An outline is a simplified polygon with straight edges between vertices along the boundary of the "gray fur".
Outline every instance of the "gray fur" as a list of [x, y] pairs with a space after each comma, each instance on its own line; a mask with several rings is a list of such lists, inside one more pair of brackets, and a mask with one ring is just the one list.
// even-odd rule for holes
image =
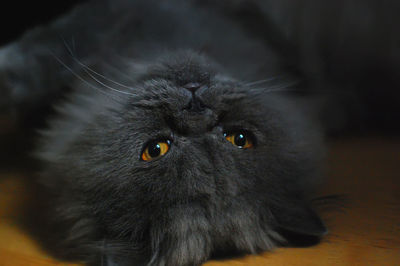
[[[385, 48], [378, 42], [363, 46], [355, 56], [347, 57], [369, 39], [368, 30], [376, 18], [366, 17], [366, 25], [356, 25], [349, 31], [335, 28], [330, 9], [310, 1], [300, 1], [307, 7], [296, 21], [297, 10], [290, 8], [291, 1], [236, 1], [227, 7], [226, 2], [205, 1], [103, 0], [86, 3], [46, 27], [34, 29], [17, 42], [1, 49], [0, 58], [2, 92], [8, 99], [0, 104], [3, 109], [18, 116], [24, 125], [27, 115], [52, 105], [55, 110], [35, 143], [35, 158], [39, 159], [41, 168], [38, 181], [48, 197], [46, 212], [48, 226], [57, 237], [54, 247], [59, 249], [62, 256], [96, 265], [116, 265], [181, 266], [198, 265], [219, 254], [254, 254], [284, 245], [302, 244], [302, 240], [316, 243], [327, 231], [309, 202], [320, 179], [320, 170], [323, 151], [321, 131], [300, 101], [278, 91], [298, 88], [295, 81], [306, 79], [310, 88], [354, 88], [366, 75], [353, 70], [373, 65], [375, 60], [362, 60], [367, 55], [389, 61], [394, 70], [398, 69], [397, 62]], [[162, 157], [149, 162], [141, 161], [141, 154], [149, 140], [171, 140], [170, 150]], [[223, 133], [246, 131], [255, 143], [252, 149], [240, 149], [226, 140]], [[350, 13], [337, 11], [354, 5], [370, 11], [372, 2], [338, 1], [333, 8], [344, 22], [353, 21]], [[243, 3], [247, 6], [257, 5], [252, 17], [233, 19]], [[278, 33], [264, 36], [263, 26], [276, 27]], [[190, 84], [199, 84], [195, 94], [184, 87]], [[258, 27], [248, 23], [260, 16]], [[396, 36], [390, 34], [389, 45], [396, 42]], [[341, 70], [326, 71], [325, 65]], [[318, 35], [326, 30], [333, 34]], [[379, 33], [380, 23], [373, 31]], [[285, 78], [276, 78], [282, 72]]]
[[[288, 228], [302, 234], [321, 235], [325, 233], [323, 225], [309, 209], [306, 195], [318, 173], [316, 165], [320, 157], [320, 138], [294, 105], [288, 100], [262, 89], [249, 89], [228, 76], [207, 58], [190, 51], [174, 53], [149, 67], [131, 86], [130, 95], [115, 93], [104, 95], [91, 88], [81, 88], [59, 109], [60, 115], [51, 122], [51, 126], [44, 134], [38, 155], [48, 165], [42, 173], [41, 182], [56, 194], [57, 210], [55, 215], [71, 222], [66, 246], [79, 242], [79, 252], [96, 253], [83, 248], [101, 241], [123, 243], [121, 250], [139, 250], [138, 258], [148, 256], [147, 265], [200, 265], [217, 251], [231, 250], [242, 253], [255, 253], [270, 249], [289, 240], [280, 235], [280, 230]], [[140, 155], [144, 146], [150, 139], [170, 138], [172, 142], [170, 151], [163, 157], [150, 162], [140, 161]], [[254, 134], [255, 148], [247, 150], [238, 149], [224, 138], [223, 133], [238, 129], [246, 130]], [[189, 82], [199, 82], [202, 87], [195, 95], [207, 106], [201, 112], [186, 109], [193, 99], [191, 94], [181, 87]], [[290, 215], [302, 217], [298, 224], [291, 225]]]

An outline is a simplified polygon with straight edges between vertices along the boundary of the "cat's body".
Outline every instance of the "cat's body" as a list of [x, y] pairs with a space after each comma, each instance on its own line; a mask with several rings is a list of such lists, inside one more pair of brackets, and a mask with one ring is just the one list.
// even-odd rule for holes
[[[60, 247], [62, 255], [94, 264], [129, 265], [199, 265], [217, 253], [257, 253], [284, 244], [299, 243], [302, 238], [317, 240], [326, 233], [325, 227], [310, 206], [311, 194], [318, 180], [322, 148], [320, 131], [300, 104], [277, 92], [300, 87], [288, 87], [291, 80], [308, 82], [299, 84], [313, 87], [330, 78], [313, 79], [315, 72], [320, 70], [318, 54], [308, 60], [302, 59], [314, 45], [303, 46], [295, 41], [291, 44], [293, 29], [272, 15], [266, 3], [258, 2], [260, 9], [246, 1], [236, 1], [232, 4], [174, 0], [170, 1], [91, 1], [47, 27], [36, 29], [26, 35], [19, 41], [0, 50], [0, 67], [2, 71], [2, 93], [7, 96], [1, 106], [7, 112], [17, 117], [22, 129], [41, 110], [48, 110], [50, 105], [56, 103], [56, 109], [36, 144], [35, 155], [43, 163], [39, 179], [41, 185], [51, 199], [46, 206], [49, 228], [53, 228], [55, 243]], [[271, 30], [271, 36], [265, 38], [266, 29]], [[285, 78], [275, 78], [282, 73]]]

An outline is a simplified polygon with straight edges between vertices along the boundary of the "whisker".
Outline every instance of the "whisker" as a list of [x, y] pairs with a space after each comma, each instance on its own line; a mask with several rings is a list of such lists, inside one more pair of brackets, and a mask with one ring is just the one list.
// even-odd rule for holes
[[75, 51], [76, 51], [75, 39], [72, 35], [72, 50]]
[[276, 92], [283, 91], [281, 92], [292, 91], [303, 91], [303, 90], [299, 88], [295, 88], [294, 86], [299, 84], [299, 81], [295, 80], [294, 81], [288, 82], [286, 82], [278, 86], [272, 87], [266, 90], [267, 93], [272, 92]]
[[111, 98], [111, 99], [116, 101], [116, 98], [115, 100], [114, 95], [106, 93], [106, 92], [99, 88], [95, 86], [91, 83], [86, 80], [77, 73], [70, 67], [67, 65], [57, 56], [51, 50], [50, 52], [55, 59], [64, 67], [77, 78], [83, 82], [88, 86]]
[[319, 89], [300, 86], [302, 87], [295, 87], [296, 85], [301, 84], [302, 81], [298, 79], [290, 81], [286, 81], [279, 85], [262, 87], [254, 87], [250, 89], [259, 90], [263, 93], [286, 92], [297, 92], [304, 93], [307, 95], [315, 95], [313, 96], [322, 95], [334, 95], [342, 97], [352, 98], [356, 97], [350, 92], [339, 89], [336, 90], [323, 88]]
[[[343, 97], [355, 98], [357, 96], [349, 90], [345, 90], [340, 88], [334, 89], [321, 88], [317, 88], [314, 86], [309, 86], [305, 87], [303, 86], [295, 88], [288, 88], [302, 83], [307, 80], [299, 78], [284, 79], [286, 75], [280, 75], [275, 77], [267, 79], [257, 81], [243, 84], [243, 86], [254, 87], [250, 89], [256, 89], [263, 90], [263, 92], [298, 92], [316, 95], [323, 95], [327, 94], [332, 95]], [[269, 82], [273, 83], [274, 85], [279, 84], [280, 81], [283, 84], [279, 87], [275, 86], [269, 86], [272, 84], [266, 84], [264, 88], [255, 86], [256, 85], [260, 85]]]
[[[131, 75], [130, 75], [124, 72], [120, 69], [115, 66], [108, 63], [104, 63], [104, 66], [111, 70], [115, 72], [116, 70], [118, 73], [118, 74], [126, 78], [131, 81], [137, 81], [131, 77], [133, 76]], [[130, 73], [132, 73], [136, 74], [137, 72], [136, 70], [136, 72], [132, 70], [130, 70]], [[122, 83], [121, 85], [123, 85]], [[127, 87], [129, 87], [128, 85]]]
[[281, 84], [275, 86], [259, 87], [250, 88], [253, 90], [260, 91], [261, 93], [265, 93], [284, 92], [301, 92], [305, 90], [298, 88], [294, 87], [292, 87], [300, 83], [297, 81], [293, 81], [291, 82], [285, 82]]
[[129, 86], [122, 84], [107, 77], [99, 73], [92, 69], [88, 66], [84, 64], [80, 61], [78, 59], [74, 58], [75, 61], [81, 66], [87, 70], [100, 77], [108, 81], [124, 88], [126, 88], [132, 90], [133, 88]]
[[90, 73], [89, 72], [85, 67], [84, 69], [85, 73], [87, 73], [91, 78], [104, 87], [116, 92], [123, 94], [134, 96], [135, 96], [134, 94], [127, 92], [118, 90], [114, 88], [109, 86], [106, 84], [102, 82]]
[[[132, 90], [132, 87], [127, 86], [110, 79], [99, 73], [95, 71], [88, 66], [81, 62], [75, 55], [73, 51], [70, 47], [66, 42], [64, 38], [61, 37], [63, 41], [64, 45], [72, 58], [76, 63], [84, 68], [83, 70], [94, 80], [101, 85], [113, 91], [123, 94], [134, 96], [134, 94], [127, 92], [121, 91], [109, 86], [103, 82], [102, 82], [93, 75], [88, 72], [90, 72], [106, 80], [124, 88], [128, 88], [128, 89]], [[75, 40], [73, 37], [72, 42], [73, 40], [73, 46], [75, 46]]]
[[[74, 58], [76, 57], [73, 51], [68, 44], [63, 36], [60, 36], [60, 37], [63, 41], [64, 46], [67, 50], [71, 57]], [[75, 51], [76, 51], [75, 46], [75, 42], [73, 37], [72, 39], [74, 50]]]
[[285, 76], [283, 75], [279, 75], [277, 76], [265, 79], [260, 80], [247, 83], [243, 84], [244, 86], [248, 86], [250, 87], [255, 85], [259, 85], [265, 83], [275, 81], [283, 78]]
[[281, 87], [281, 88], [270, 89], [264, 92], [267, 92], [265, 93], [281, 92], [297, 92], [302, 91], [302, 90], [294, 88]]

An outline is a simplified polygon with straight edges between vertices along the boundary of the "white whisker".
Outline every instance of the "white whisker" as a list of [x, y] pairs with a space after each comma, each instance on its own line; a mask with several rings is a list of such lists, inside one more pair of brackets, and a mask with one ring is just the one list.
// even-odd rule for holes
[[50, 51], [54, 58], [64, 67], [77, 78], [83, 82], [88, 86], [111, 98], [111, 99], [116, 100], [113, 95], [107, 93], [101, 89], [95, 86], [86, 80], [78, 74], [70, 67], [67, 65], [57, 56], [51, 51]]
[[258, 90], [262, 93], [284, 92], [295, 91], [301, 91], [301, 89], [293, 87], [299, 83], [300, 82], [295, 80], [293, 81], [289, 81], [283, 82], [274, 86], [270, 86], [257, 88], [253, 88], [251, 89]]
[[132, 90], [133, 88], [131, 87], [120, 83], [108, 78], [105, 76], [95, 71], [86, 65], [84, 64], [80, 61], [78, 59], [74, 58], [74, 59], [79, 65], [83, 67], [87, 70], [100, 77], [107, 81], [108, 81], [124, 88], [126, 88]]
[[249, 87], [251, 86], [258, 85], [269, 82], [278, 80], [279, 79], [283, 77], [281, 76], [277, 76], [275, 77], [274, 77], [266, 79], [255, 81], [243, 84], [245, 86], [249, 86]]
[[[133, 78], [131, 77], [133, 76], [122, 71], [118, 68], [117, 67], [106, 62], [105, 64], [104, 62], [104, 66], [113, 71], [117, 71], [119, 75], [120, 75], [126, 78], [131, 81], [137, 81]], [[139, 72], [132, 69], [131, 70], [130, 68], [129, 73], [133, 74], [137, 74]], [[137, 63], [134, 65], [138, 65]], [[142, 73], [141, 71], [140, 73]]]
[[295, 88], [281, 87], [277, 87], [279, 88], [274, 88], [264, 91], [265, 93], [280, 92], [286, 92], [295, 91], [299, 91], [299, 90]]
[[128, 95], [134, 96], [134, 94], [127, 92], [118, 90], [114, 88], [109, 86], [106, 84], [102, 82], [90, 73], [89, 72], [85, 67], [84, 70], [91, 78], [104, 87], [116, 92], [123, 94]]
[[[64, 45], [74, 61], [83, 68], [84, 71], [94, 80], [98, 83], [106, 88], [111, 90], [122, 94], [134, 96], [134, 94], [116, 89], [102, 82], [93, 75], [90, 73], [92, 73], [104, 79], [105, 80], [115, 84], [124, 88], [128, 88], [128, 89], [132, 90], [132, 87], [127, 86], [110, 79], [99, 73], [95, 71], [88, 66], [83, 63], [75, 56], [73, 51], [66, 42], [64, 38], [62, 38], [63, 40]], [[72, 38], [73, 46], [75, 46], [75, 40], [76, 39]]]

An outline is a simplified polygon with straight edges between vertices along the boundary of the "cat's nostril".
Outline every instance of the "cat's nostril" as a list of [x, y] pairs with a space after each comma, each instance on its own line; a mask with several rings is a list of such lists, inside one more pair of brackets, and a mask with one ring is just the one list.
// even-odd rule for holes
[[188, 90], [193, 93], [197, 92], [195, 91], [197, 90], [201, 87], [200, 83], [189, 83], [187, 84], [182, 87]]

